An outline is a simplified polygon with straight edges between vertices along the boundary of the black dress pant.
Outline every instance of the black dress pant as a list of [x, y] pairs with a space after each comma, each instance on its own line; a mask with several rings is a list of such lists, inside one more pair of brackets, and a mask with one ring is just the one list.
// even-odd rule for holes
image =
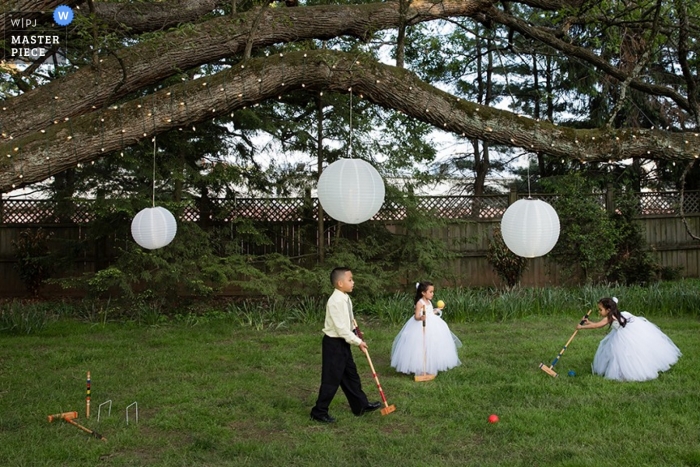
[[334, 338], [324, 335], [322, 342], [322, 367], [321, 384], [317, 401], [311, 412], [312, 417], [320, 417], [328, 415], [328, 408], [339, 387], [343, 390], [353, 413], [357, 415], [361, 414], [363, 409], [367, 407], [369, 403], [366, 395], [362, 390], [360, 378], [352, 355], [351, 346], [343, 338]]

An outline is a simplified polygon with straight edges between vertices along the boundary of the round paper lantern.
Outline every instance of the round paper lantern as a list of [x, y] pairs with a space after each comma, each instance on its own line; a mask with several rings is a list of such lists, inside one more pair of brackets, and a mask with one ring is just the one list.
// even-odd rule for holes
[[545, 255], [554, 247], [558, 239], [560, 231], [559, 217], [553, 207], [544, 201], [529, 198], [519, 200], [508, 207], [501, 220], [501, 233], [506, 245], [512, 252], [521, 257], [532, 258]]
[[384, 182], [376, 169], [369, 163], [359, 159], [341, 159], [329, 165], [322, 173], [318, 182], [318, 198], [323, 208], [330, 217], [348, 224], [356, 224], [366, 221], [376, 214], [383, 204], [385, 193]]
[[174, 239], [177, 229], [177, 224], [173, 214], [163, 207], [146, 208], [137, 213], [132, 221], [131, 228], [132, 235], [137, 244], [147, 249], [157, 249], [167, 245]]

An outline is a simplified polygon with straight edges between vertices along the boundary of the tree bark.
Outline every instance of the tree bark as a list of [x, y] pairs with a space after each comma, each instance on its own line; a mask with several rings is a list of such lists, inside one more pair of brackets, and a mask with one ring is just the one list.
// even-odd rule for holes
[[76, 118], [60, 121], [45, 130], [0, 142], [0, 192], [6, 192], [13, 188], [40, 181], [82, 162], [90, 161], [165, 131], [217, 117], [268, 99], [281, 98], [282, 94], [293, 90], [347, 92], [350, 87], [354, 95], [386, 108], [394, 109], [444, 130], [466, 137], [584, 162], [618, 160], [637, 157], [682, 160], [698, 158], [700, 149], [700, 133], [676, 133], [654, 130], [575, 129], [559, 127], [548, 122], [541, 122], [506, 111], [464, 101], [425, 83], [410, 71], [379, 63], [365, 57], [337, 51], [320, 50], [285, 54], [250, 60], [244, 64], [208, 77], [180, 83], [147, 96], [105, 109], [98, 109]]
[[[329, 39], [344, 35], [366, 39], [376, 31], [397, 27], [401, 21], [399, 2], [355, 5], [335, 5], [295, 8], [268, 8], [262, 14], [258, 8], [236, 15], [216, 18], [190, 28], [174, 30], [111, 55], [102, 56], [99, 69], [84, 67], [69, 75], [4, 102], [0, 114], [0, 128], [4, 137], [11, 136], [16, 137], [45, 128], [53, 122], [60, 121], [106, 106], [133, 92], [194, 67], [240, 54], [244, 51], [257, 17], [259, 19], [251, 45], [255, 48], [308, 39]], [[472, 16], [490, 6], [496, 0], [449, 0], [439, 3], [423, 0], [414, 0], [408, 8], [406, 25], [442, 18], [460, 16], [465, 17]]]
[[229, 0], [170, 0], [165, 2], [129, 3], [122, 3], [100, 2], [95, 4], [95, 14], [101, 21], [114, 29], [125, 30], [131, 35], [167, 29], [182, 24], [195, 22]]

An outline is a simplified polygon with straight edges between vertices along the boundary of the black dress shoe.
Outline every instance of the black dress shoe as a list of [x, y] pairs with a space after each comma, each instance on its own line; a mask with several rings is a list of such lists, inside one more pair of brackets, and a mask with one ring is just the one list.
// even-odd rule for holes
[[360, 413], [355, 415], [359, 416], [363, 415], [365, 413], [371, 412], [381, 408], [382, 406], [381, 402], [372, 402], [362, 409]]
[[321, 423], [328, 423], [328, 424], [336, 422], [335, 418], [328, 415], [319, 416], [311, 415], [310, 419]]

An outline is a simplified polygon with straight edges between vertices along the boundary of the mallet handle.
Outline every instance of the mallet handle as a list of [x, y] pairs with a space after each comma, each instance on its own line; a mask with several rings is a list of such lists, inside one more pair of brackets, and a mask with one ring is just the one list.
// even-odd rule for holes
[[[363, 350], [366, 356], [374, 379], [378, 388], [381, 397], [385, 406], [385, 407], [389, 407], [385, 396], [377, 375], [372, 363], [368, 350]], [[358, 337], [363, 338], [363, 334], [360, 330], [355, 319], [353, 319], [353, 325], [357, 332]]]
[[353, 323], [354, 329], [356, 334], [359, 338], [364, 340], [364, 336], [362, 331], [360, 329], [355, 319], [353, 319]]
[[96, 438], [104, 441], [108, 441], [102, 435], [79, 424], [75, 422], [71, 419], [64, 419], [65, 421], [69, 423], [90, 434]]
[[426, 332], [426, 318], [427, 320], [425, 309], [425, 304], [422, 309], [422, 315], [423, 319], [422, 323], [423, 339], [424, 361], [423, 370], [423, 375], [427, 375], [427, 369], [426, 371], [427, 363], [427, 355]]
[[588, 311], [584, 316], [580, 322], [580, 325], [584, 325], [586, 320], [587, 320], [591, 312], [591, 310], [588, 310]]
[[[550, 366], [550, 368], [554, 366], [558, 361], [565, 351], [570, 343], [578, 332], [578, 328], [572, 335], [563, 347], [559, 353]], [[584, 324], [591, 312], [590, 309], [584, 316], [581, 320], [580, 323], [582, 325]]]
[[364, 350], [364, 352], [366, 356], [375, 381], [377, 386], [380, 393], [380, 395], [385, 406], [385, 407], [389, 407], [387, 400], [385, 396], [377, 375], [372, 363], [368, 350]]

